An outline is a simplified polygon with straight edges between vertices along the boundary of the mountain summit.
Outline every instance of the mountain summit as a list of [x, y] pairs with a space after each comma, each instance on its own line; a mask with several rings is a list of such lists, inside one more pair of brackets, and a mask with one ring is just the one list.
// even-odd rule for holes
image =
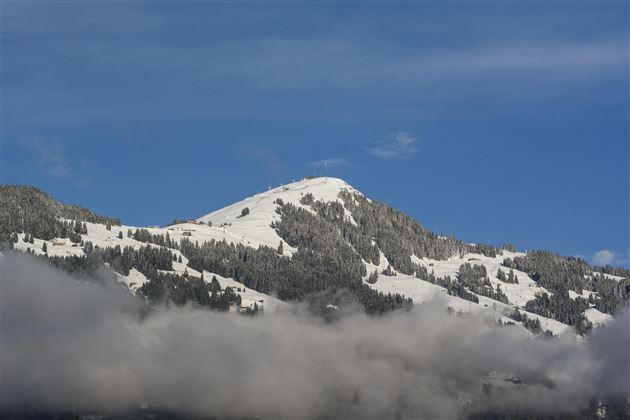
[[[298, 207], [309, 208], [300, 202], [306, 196], [311, 195], [314, 200], [320, 200], [324, 202], [341, 202], [339, 196], [342, 191], [349, 191], [358, 194], [362, 194], [341, 179], [326, 177], [319, 177], [315, 178], [305, 178], [299, 181], [277, 187], [245, 199], [236, 203], [210, 213], [197, 219], [198, 222], [223, 229], [230, 236], [224, 238], [229, 241], [244, 242], [254, 246], [264, 245], [276, 248], [282, 240], [277, 231], [270, 226], [281, 219], [277, 211], [278, 203], [290, 203]], [[293, 252], [294, 248], [288, 247], [284, 250], [289, 253]]]

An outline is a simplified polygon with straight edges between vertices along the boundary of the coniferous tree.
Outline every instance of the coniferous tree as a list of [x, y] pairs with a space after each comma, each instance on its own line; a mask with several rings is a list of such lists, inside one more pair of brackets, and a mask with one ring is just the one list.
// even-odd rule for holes
[[396, 275], [396, 274], [393, 269], [391, 265], [392, 264], [388, 264], [387, 268], [383, 270], [382, 274], [388, 276], [392, 276]]
[[212, 292], [219, 292], [221, 289], [220, 283], [218, 281], [215, 275], [214, 277], [213, 275], [210, 286]]
[[370, 284], [375, 284], [378, 280], [378, 271], [376, 270], [373, 272], [372, 272], [366, 281]]

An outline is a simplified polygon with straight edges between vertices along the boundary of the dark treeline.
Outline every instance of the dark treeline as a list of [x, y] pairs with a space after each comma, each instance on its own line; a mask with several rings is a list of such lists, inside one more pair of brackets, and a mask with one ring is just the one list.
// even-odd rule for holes
[[625, 278], [630, 278], [630, 269], [618, 267], [614, 267], [610, 265], [604, 266], [597, 266], [593, 267], [594, 271]]
[[[240, 309], [242, 303], [241, 298], [232, 288], [228, 287], [222, 290], [218, 280], [214, 276], [210, 282], [206, 282], [202, 275], [201, 277], [192, 277], [185, 273], [182, 277], [171, 273], [159, 273], [152, 278], [138, 289], [138, 292], [147, 298], [150, 303], [154, 304], [167, 302], [171, 302], [177, 305], [183, 305], [191, 302], [210, 309], [225, 312], [229, 311], [230, 307], [233, 306]], [[258, 306], [255, 302], [252, 308], [247, 308], [245, 313], [253, 315], [259, 311]]]
[[178, 249], [179, 245], [177, 241], [171, 239], [169, 233], [164, 234], [152, 234], [146, 229], [141, 228], [137, 228], [133, 233], [130, 228], [127, 233], [127, 237], [132, 237], [136, 240], [141, 242], [150, 243], [174, 249]]
[[[614, 314], [618, 306], [627, 301], [630, 294], [630, 279], [618, 281], [610, 279], [600, 274], [593, 275], [593, 270], [583, 259], [572, 257], [566, 257], [543, 251], [531, 251], [525, 256], [512, 259], [505, 259], [503, 265], [526, 273], [541, 286], [549, 290], [550, 294], [544, 293], [537, 295], [535, 299], [527, 302], [525, 309], [539, 315], [555, 319], [566, 324], [574, 326], [580, 335], [586, 333], [592, 329], [592, 324], [585, 318], [584, 311], [590, 307], [594, 307], [602, 312]], [[588, 299], [580, 296], [574, 298], [570, 297], [569, 290], [581, 294], [586, 291], [589, 295]]]
[[501, 281], [512, 284], [519, 284], [518, 277], [514, 272], [511, 268], [506, 276], [504, 271], [499, 268], [497, 274], [497, 278]]
[[[425, 229], [410, 217], [386, 205], [367, 199], [360, 194], [342, 190], [338, 196], [344, 203], [315, 201], [311, 194], [305, 195], [300, 202], [313, 208], [319, 217], [336, 226], [341, 235], [365, 261], [379, 265], [379, 248], [394, 269], [402, 273], [411, 275], [418, 270], [418, 265], [412, 262], [411, 256], [441, 260], [457, 255], [474, 252], [490, 256], [495, 256], [503, 251], [489, 245], [469, 245], [450, 237], [441, 237]], [[352, 215], [356, 225], [346, 218], [344, 209]]]
[[[230, 287], [222, 289], [216, 277], [207, 282], [204, 278], [191, 276], [186, 273], [180, 275], [166, 271], [172, 270], [172, 255], [166, 248], [146, 246], [135, 249], [127, 246], [121, 250], [119, 246], [112, 248], [100, 249], [89, 242], [84, 246], [85, 255], [79, 256], [52, 256], [47, 258], [40, 256], [51, 264], [79, 278], [97, 278], [108, 274], [115, 278], [115, 273], [127, 275], [133, 267], [147, 277], [148, 281], [138, 288], [139, 295], [145, 297], [150, 304], [165, 304], [172, 303], [178, 305], [193, 303], [213, 310], [226, 311], [233, 305], [237, 307], [241, 307], [241, 297]], [[258, 307], [255, 303], [252, 308], [247, 308], [244, 313], [253, 314], [258, 313]]]
[[538, 294], [535, 299], [527, 302], [525, 308], [528, 311], [549, 318], [555, 319], [568, 325], [575, 326], [577, 332], [583, 335], [587, 333], [592, 329], [592, 324], [585, 318], [584, 311], [590, 307], [588, 300], [578, 296], [574, 299], [570, 299], [568, 291], [563, 292], [559, 290], [550, 295], [546, 293]]
[[495, 289], [490, 281], [487, 272], [486, 267], [482, 265], [472, 265], [467, 263], [460, 266], [458, 277], [458, 281], [469, 290], [475, 293], [508, 304], [508, 299], [501, 289], [499, 284]]
[[575, 420], [594, 419], [625, 420], [629, 418], [630, 412], [630, 406], [624, 398], [616, 397], [594, 397], [587, 401], [588, 406], [576, 412], [564, 412], [551, 413], [530, 408], [515, 408], [507, 406], [497, 408], [496, 399], [500, 400], [503, 395], [503, 391], [500, 386], [493, 386], [489, 384], [484, 384], [483, 390], [486, 395], [487, 400], [481, 400], [476, 402], [468, 409], [469, 413], [464, 417], [470, 420]]
[[[512, 259], [505, 259], [503, 265], [526, 273], [541, 286], [559, 297], [548, 300], [553, 306], [546, 309], [553, 312], [558, 320], [572, 318], [571, 314], [575, 311], [573, 299], [569, 298], [568, 290], [571, 290], [579, 294], [591, 292], [597, 293], [587, 303], [606, 313], [613, 314], [618, 306], [629, 299], [630, 293], [630, 278], [619, 280], [614, 280], [593, 272], [590, 266], [581, 258], [560, 256], [546, 251], [531, 251], [525, 256]], [[536, 307], [540, 307], [546, 300], [537, 298]], [[584, 302], [579, 302], [578, 306], [585, 306]], [[562, 310], [566, 306], [566, 311]]]
[[423, 266], [417, 266], [418, 270], [415, 272], [415, 276], [420, 279], [437, 285], [446, 289], [446, 290], [449, 295], [456, 296], [475, 303], [479, 303], [478, 297], [473, 293], [467, 290], [462, 283], [462, 282], [457, 279], [453, 280], [450, 276], [442, 277], [436, 277], [433, 271], [429, 273], [427, 268]]
[[503, 265], [526, 273], [541, 286], [551, 290], [572, 290], [579, 294], [584, 290], [590, 290], [590, 286], [588, 278], [592, 271], [588, 264], [582, 258], [560, 256], [546, 251], [529, 251], [525, 257], [516, 257], [512, 260], [508, 258], [504, 260]]
[[359, 303], [364, 306], [367, 313], [380, 313], [398, 308], [408, 307], [412, 305], [411, 300], [405, 299], [399, 295], [385, 295], [370, 288], [361, 279], [362, 268], [357, 264], [345, 264], [343, 259], [336, 252], [318, 253], [310, 249], [300, 248], [291, 258], [279, 255], [276, 249], [262, 246], [256, 249], [239, 244], [211, 241], [199, 245], [184, 238], [180, 247], [181, 251], [189, 260], [188, 266], [197, 270], [206, 270], [238, 281], [246, 287], [268, 294], [276, 294], [280, 299], [300, 301], [312, 294], [324, 291], [349, 290]]
[[[380, 261], [379, 256], [381, 250], [391, 265], [380, 274], [393, 275], [394, 269], [404, 274], [412, 275], [445, 288], [449, 294], [478, 303], [475, 293], [507, 303], [507, 298], [498, 286], [495, 291], [484, 273], [485, 282], [480, 278], [473, 279], [465, 273], [454, 280], [449, 277], [437, 278], [424, 267], [411, 261], [412, 254], [420, 258], [443, 259], [472, 252], [493, 257], [503, 252], [492, 246], [482, 244], [472, 245], [466, 244], [453, 238], [443, 238], [426, 230], [411, 218], [385, 205], [368, 200], [361, 195], [343, 190], [339, 195], [344, 203], [316, 201], [311, 193], [302, 196], [301, 203], [310, 207], [315, 211], [319, 219], [314, 217], [310, 213], [279, 201], [282, 216], [294, 219], [295, 223], [285, 224], [286, 230], [277, 231], [290, 244], [294, 243], [308, 245], [311, 241], [311, 236], [314, 229], [320, 230], [325, 227], [329, 230], [330, 237], [339, 236], [350, 244], [357, 254], [366, 261], [378, 265]], [[308, 220], [310, 224], [304, 233], [295, 227]], [[372, 276], [367, 279], [369, 283], [377, 282], [378, 278]], [[346, 215], [346, 210], [355, 219], [356, 225]]]
[[0, 185], [0, 192], [0, 234], [0, 242], [10, 242], [10, 235], [14, 233], [27, 233], [39, 239], [49, 240], [56, 237], [67, 237], [69, 233], [67, 225], [61, 219], [65, 219], [103, 224], [120, 225], [120, 220], [97, 215], [89, 210], [81, 207], [59, 203], [42, 191], [34, 187], [10, 185]]
[[[526, 328], [535, 334], [540, 334], [543, 332], [540, 320], [537, 318], [529, 318], [526, 314], [522, 314], [517, 307], [512, 313], [507, 316], [515, 321], [519, 322]], [[552, 332], [548, 330], [545, 332], [547, 336], [552, 336]]]
[[149, 245], [134, 249], [129, 246], [122, 248], [118, 245], [114, 247], [100, 248], [87, 241], [83, 247], [84, 255], [80, 256], [49, 256], [48, 258], [51, 263], [67, 272], [72, 273], [82, 274], [88, 277], [94, 276], [98, 269], [106, 265], [116, 272], [122, 275], [129, 275], [130, 270], [134, 268], [149, 278], [155, 278], [159, 270], [172, 271], [173, 256], [168, 249]]
[[591, 301], [590, 303], [594, 303], [595, 308], [604, 313], [614, 314], [618, 307], [628, 302], [630, 295], [630, 277], [627, 277], [621, 280], [616, 280], [608, 278], [600, 273], [596, 273], [591, 280], [592, 290], [598, 293], [598, 298]]

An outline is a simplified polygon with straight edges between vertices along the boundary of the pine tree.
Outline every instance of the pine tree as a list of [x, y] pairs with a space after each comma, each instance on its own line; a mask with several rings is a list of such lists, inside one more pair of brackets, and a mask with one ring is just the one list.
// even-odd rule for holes
[[363, 264], [361, 264], [361, 270], [360, 274], [362, 278], [363, 277], [367, 275], [367, 269], [365, 265]]
[[281, 240], [278, 247], [277, 252], [278, 255], [283, 255], [283, 241]]
[[108, 221], [106, 224], [106, 229], [109, 231], [111, 231], [111, 222]]
[[391, 265], [392, 264], [388, 264], [388, 266], [385, 270], [384, 269], [382, 274], [386, 275], [387, 276], [393, 276], [396, 274]]
[[378, 272], [376, 269], [374, 272], [370, 274], [370, 275], [366, 281], [370, 284], [375, 284], [378, 280]]
[[118, 236], [119, 239], [123, 239], [123, 235], [122, 231], [119, 231]]
[[44, 240], [42, 247], [42, 253], [43, 251], [46, 255], [47, 251], [47, 244]]
[[213, 276], [211, 282], [210, 286], [213, 293], [218, 292], [222, 289], [221, 288], [220, 284], [217, 279], [216, 276]]

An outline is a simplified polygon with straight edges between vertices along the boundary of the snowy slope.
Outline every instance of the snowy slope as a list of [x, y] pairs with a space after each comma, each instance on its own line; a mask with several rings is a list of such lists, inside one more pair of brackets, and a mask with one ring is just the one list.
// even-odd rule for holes
[[[255, 247], [262, 245], [276, 248], [282, 240], [270, 226], [273, 221], [279, 220], [279, 216], [276, 212], [277, 205], [275, 200], [280, 199], [285, 203], [290, 203], [311, 211], [310, 207], [302, 205], [300, 201], [305, 194], [311, 193], [315, 200], [322, 200], [327, 202], [340, 201], [338, 197], [340, 191], [346, 189], [355, 192], [359, 192], [342, 180], [335, 178], [316, 178], [302, 180], [261, 193], [201, 217], [197, 221], [205, 223], [211, 223], [212, 227], [201, 225], [175, 225], [175, 230], [180, 227], [190, 229], [196, 229], [193, 235], [201, 240], [215, 239], [219, 240], [224, 239], [229, 242], [240, 242]], [[290, 255], [296, 250], [285, 243], [283, 246], [285, 255]], [[241, 213], [244, 208], [249, 209], [249, 214], [240, 218]]]
[[140, 287], [149, 280], [140, 272], [134, 268], [132, 268], [127, 276], [122, 275], [118, 274], [119, 282], [127, 286], [129, 290], [135, 293]]
[[468, 254], [462, 257], [456, 256], [444, 261], [436, 260], [414, 258], [414, 262], [426, 267], [431, 273], [432, 269], [437, 277], [444, 277], [448, 275], [455, 279], [461, 265], [467, 263], [473, 265], [481, 265], [485, 266], [489, 277], [492, 284], [495, 288], [499, 285], [507, 297], [510, 303], [519, 307], [523, 307], [527, 301], [534, 299], [536, 294], [545, 292], [549, 294], [552, 293], [539, 286], [526, 273], [516, 270], [513, 271], [518, 278], [519, 284], [504, 283], [497, 278], [497, 273], [500, 267], [506, 273], [510, 270], [500, 265], [505, 258], [513, 258], [517, 256], [521, 256], [526, 254], [504, 251], [503, 255], [498, 255], [493, 258], [478, 254]]
[[610, 314], [603, 313], [598, 310], [594, 308], [590, 308], [585, 311], [585, 315], [588, 320], [593, 323], [594, 326], [598, 326], [610, 322], [613, 318]]
[[[417, 305], [439, 296], [451, 307], [456, 310], [469, 311], [476, 314], [493, 312], [496, 318], [505, 322], [512, 321], [504, 315], [510, 313], [516, 308], [531, 319], [539, 319], [543, 330], [549, 330], [556, 335], [567, 331], [569, 327], [557, 321], [528, 312], [523, 309], [527, 301], [533, 299], [536, 293], [549, 292], [535, 283], [526, 273], [514, 270], [519, 280], [519, 284], [508, 284], [497, 279], [496, 274], [504, 258], [513, 258], [520, 254], [504, 251], [504, 255], [493, 258], [478, 254], [468, 254], [462, 257], [456, 256], [444, 261], [413, 257], [413, 262], [426, 267], [429, 272], [433, 271], [437, 277], [444, 277], [449, 276], [455, 280], [461, 264], [485, 265], [493, 287], [499, 284], [509, 301], [509, 305], [478, 294], [479, 304], [472, 302], [447, 294], [444, 288], [414, 277], [398, 273], [394, 276], [380, 275], [378, 281], [371, 287], [384, 293], [397, 293], [413, 299]], [[377, 267], [371, 264], [367, 264], [369, 274], [376, 269], [380, 272], [389, 265], [385, 256], [381, 253], [381, 264]], [[508, 271], [503, 266], [502, 271]]]
[[221, 288], [229, 287], [236, 291], [241, 297], [242, 301], [241, 307], [248, 307], [253, 308], [255, 302], [258, 306], [258, 307], [266, 312], [272, 312], [279, 308], [288, 304], [272, 296], [258, 292], [252, 289], [248, 289], [242, 284], [230, 278], [223, 277], [217, 274], [204, 271], [204, 279], [211, 281], [214, 276], [221, 286]]

